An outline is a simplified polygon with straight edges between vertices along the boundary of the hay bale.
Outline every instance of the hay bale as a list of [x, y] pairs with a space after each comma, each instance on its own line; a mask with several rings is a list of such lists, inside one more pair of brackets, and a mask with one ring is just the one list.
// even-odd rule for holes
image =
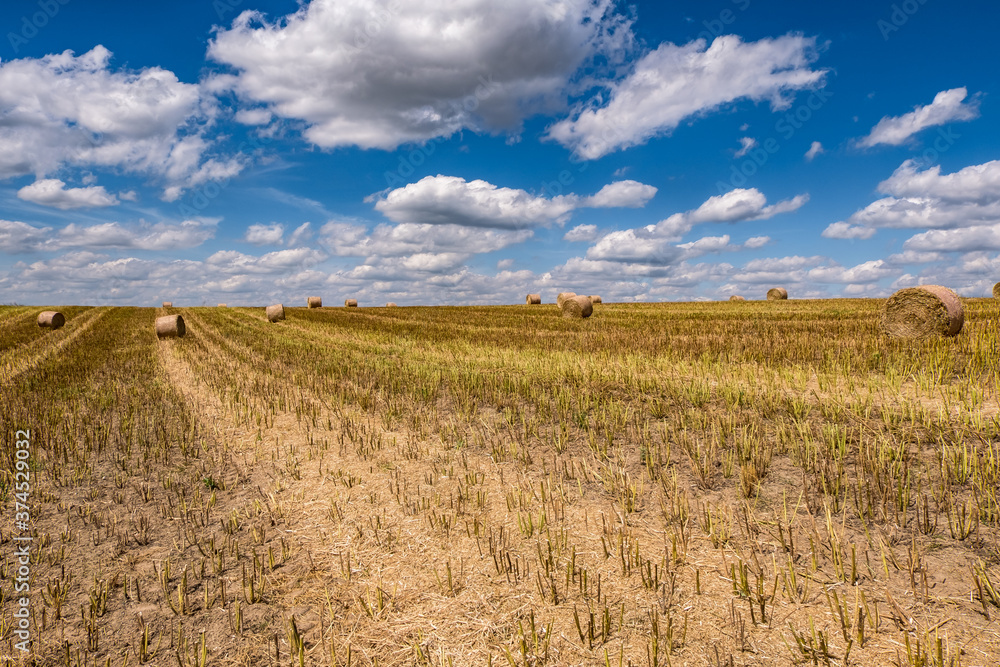
[[743, 296], [737, 295], [732, 295], [729, 297], [729, 301], [733, 302], [737, 302], [737, 301], [741, 302], [746, 300]]
[[345, 299], [345, 307], [358, 307], [358, 303], [356, 299]]
[[307, 304], [309, 308], [318, 308], [322, 307], [322, 301], [321, 297], [308, 297]]
[[561, 309], [565, 300], [577, 295], [573, 292], [562, 292], [557, 295], [557, 306]]
[[541, 304], [541, 294], [528, 294], [525, 301], [526, 305], [537, 305]]
[[787, 290], [785, 288], [777, 287], [769, 289], [766, 296], [767, 300], [787, 300], [788, 296]]
[[592, 304], [602, 304], [603, 302], [601, 296], [597, 295], [593, 295], [589, 296], [590, 299]]
[[964, 323], [964, 312], [962, 304], [957, 294], [948, 288], [937, 285], [926, 285], [918, 287], [906, 288], [898, 291], [888, 299], [884, 307], [881, 322], [881, 326], [884, 332], [892, 337], [905, 338], [921, 338], [939, 336], [956, 336], [961, 330]]
[[386, 302], [386, 307], [397, 307], [397, 304], [394, 302], [388, 302], [387, 304]]
[[172, 302], [167, 301], [163, 301], [165, 302], [162, 302], [162, 308], [172, 308]]
[[593, 306], [589, 296], [575, 295], [564, 299], [561, 308], [563, 317], [577, 319], [590, 317], [593, 312]]
[[155, 323], [155, 330], [158, 338], [173, 337], [183, 337], [185, 334], [185, 325], [183, 319], [180, 315], [169, 315], [156, 318]]
[[62, 313], [55, 311], [43, 311], [38, 316], [37, 322], [38, 326], [44, 328], [57, 329], [65, 325], [65, 318]]
[[266, 307], [265, 313], [268, 321], [273, 323], [281, 320], [285, 320], [285, 316], [283, 304], [274, 304]]
[[220, 303], [216, 305], [220, 308], [224, 308], [228, 307], [226, 303]]
[[992, 293], [994, 298], [999, 299], [1000, 299], [1000, 281], [993, 286]]

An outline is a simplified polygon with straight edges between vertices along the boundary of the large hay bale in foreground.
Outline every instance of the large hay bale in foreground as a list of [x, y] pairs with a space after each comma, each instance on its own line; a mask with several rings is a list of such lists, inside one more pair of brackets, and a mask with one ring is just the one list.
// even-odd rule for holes
[[589, 296], [575, 295], [564, 299], [561, 308], [563, 317], [579, 319], [590, 317], [593, 312], [593, 306]]
[[63, 314], [57, 311], [43, 311], [38, 316], [37, 322], [38, 326], [44, 328], [57, 329], [65, 325], [65, 318]]
[[920, 338], [940, 336], [956, 336], [961, 330], [964, 323], [964, 310], [958, 295], [950, 289], [939, 285], [924, 285], [916, 287], [899, 290], [887, 300], [883, 310], [881, 325], [884, 332], [893, 337], [904, 338]]
[[283, 304], [274, 304], [266, 307], [265, 313], [268, 321], [273, 323], [285, 319], [285, 315], [283, 307]]
[[307, 304], [309, 308], [318, 308], [322, 307], [322, 301], [321, 297], [308, 297]]
[[526, 305], [537, 305], [541, 304], [541, 294], [528, 294], [525, 301]]
[[394, 302], [388, 302], [387, 304], [386, 302], [386, 307], [397, 307], [397, 304]]
[[183, 318], [179, 315], [168, 315], [156, 318], [155, 323], [155, 330], [158, 338], [173, 337], [184, 337], [186, 329]]
[[738, 302], [747, 300], [742, 296], [738, 295], [732, 295], [729, 297], [729, 301], [734, 302]]
[[573, 292], [562, 292], [557, 295], [557, 306], [561, 309], [565, 300], [577, 295]]
[[355, 299], [345, 299], [345, 307], [358, 307], [358, 301]]
[[1000, 299], [1000, 281], [993, 286], [992, 293], [994, 298], [999, 299]]
[[788, 296], [787, 289], [779, 287], [775, 287], [768, 290], [766, 296], [767, 300], [787, 300]]
[[602, 298], [601, 296], [597, 295], [590, 295], [589, 298], [590, 299], [592, 304], [601, 304], [603, 303]]
[[164, 301], [163, 303], [162, 301], [162, 308], [172, 308], [172, 302], [168, 301]]

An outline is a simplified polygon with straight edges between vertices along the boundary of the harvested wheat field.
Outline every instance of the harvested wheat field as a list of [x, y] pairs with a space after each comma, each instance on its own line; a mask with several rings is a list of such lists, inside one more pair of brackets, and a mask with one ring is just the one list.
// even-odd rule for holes
[[[14, 655], [16, 551], [16, 512], [31, 512], [30, 653], [24, 665], [381, 665], [988, 665], [1000, 652], [1000, 457], [998, 320], [993, 299], [963, 300], [966, 324], [955, 338], [895, 339], [880, 331], [883, 299], [744, 303], [607, 304], [587, 320], [565, 320], [556, 307], [292, 309], [280, 328], [260, 316], [260, 308], [179, 308], [187, 335], [159, 340], [153, 328], [158, 309], [60, 307], [67, 323], [57, 330], [39, 330], [36, 307], [0, 307], [0, 379], [6, 427], [0, 457], [0, 574], [3, 580], [0, 655]], [[19, 460], [30, 481], [30, 496], [15, 484]]]

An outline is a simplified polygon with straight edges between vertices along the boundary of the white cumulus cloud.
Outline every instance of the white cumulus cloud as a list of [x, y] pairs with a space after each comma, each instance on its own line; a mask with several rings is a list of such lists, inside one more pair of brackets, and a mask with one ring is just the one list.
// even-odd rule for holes
[[480, 180], [467, 181], [461, 177], [439, 175], [425, 177], [419, 181], [371, 198], [376, 200], [375, 208], [392, 221], [400, 223], [429, 224], [454, 224], [475, 227], [506, 229], [519, 229], [565, 223], [577, 208], [642, 207], [655, 193], [657, 188], [634, 181], [618, 181], [605, 186], [595, 195], [584, 197], [572, 194], [547, 197], [534, 195], [524, 190], [502, 187]]
[[633, 40], [628, 20], [615, 13], [613, 0], [466, 0], [460, 3], [442, 3], [430, 0], [313, 0], [292, 14], [272, 22], [256, 11], [245, 11], [209, 43], [209, 57], [236, 70], [215, 82], [217, 87], [231, 86], [255, 111], [241, 114], [241, 122], [262, 121], [261, 108], [282, 118], [305, 122], [305, 139], [321, 147], [356, 146], [391, 150], [402, 144], [448, 136], [464, 128], [517, 131], [523, 119], [535, 112], [564, 104], [565, 90], [576, 71], [599, 56], [616, 61]]
[[614, 208], [621, 207], [638, 208], [642, 207], [655, 196], [657, 191], [656, 187], [631, 180], [622, 180], [606, 185], [597, 193], [583, 200], [582, 205], [593, 208]]
[[241, 169], [240, 160], [209, 157], [210, 143], [203, 134], [217, 114], [217, 100], [198, 85], [180, 82], [174, 73], [156, 66], [135, 71], [110, 69], [111, 53], [101, 45], [77, 57], [71, 50], [38, 58], [24, 58], [0, 63], [0, 140], [0, 178], [31, 174], [41, 178], [65, 166], [114, 168], [162, 180], [167, 198], [176, 197], [182, 189], [202, 183], [220, 172], [235, 173]]
[[282, 241], [284, 233], [284, 225], [277, 223], [273, 223], [269, 225], [259, 224], [255, 224], [248, 227], [244, 237], [244, 241], [256, 245], [280, 245]]
[[858, 145], [862, 147], [872, 147], [880, 144], [901, 145], [914, 135], [929, 127], [937, 126], [956, 121], [967, 121], [977, 118], [979, 114], [977, 99], [965, 103], [968, 93], [965, 87], [938, 92], [930, 105], [918, 106], [913, 111], [898, 117], [884, 116], [872, 130], [869, 135], [859, 140]]
[[606, 103], [579, 110], [575, 117], [558, 122], [550, 127], [548, 136], [571, 149], [582, 159], [595, 159], [612, 152], [644, 143], [653, 137], [669, 133], [687, 118], [706, 113], [737, 100], [769, 101], [774, 110], [788, 108], [792, 91], [820, 85], [825, 73], [809, 68], [817, 57], [815, 39], [791, 34], [777, 38], [745, 43], [739, 37], [731, 35], [719, 36], [707, 47], [705, 40], [697, 40], [683, 46], [666, 42], [641, 58], [627, 78], [612, 85]]
[[83, 208], [94, 208], [118, 205], [119, 201], [113, 194], [109, 194], [103, 186], [90, 186], [82, 188], [66, 188], [66, 183], [58, 179], [40, 179], [29, 185], [21, 188], [17, 194], [18, 198], [37, 204], [64, 210]]
[[965, 167], [957, 172], [942, 175], [940, 165], [920, 170], [916, 162], [908, 159], [887, 179], [878, 185], [879, 192], [889, 195], [872, 203], [851, 215], [846, 222], [832, 223], [822, 235], [832, 238], [869, 238], [876, 228], [907, 228], [946, 229], [989, 226], [1000, 223], [1000, 160]]

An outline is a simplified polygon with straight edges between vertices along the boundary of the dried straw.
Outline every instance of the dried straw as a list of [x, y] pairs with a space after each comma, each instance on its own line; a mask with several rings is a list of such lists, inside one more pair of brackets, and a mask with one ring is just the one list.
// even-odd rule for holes
[[165, 302], [162, 302], [162, 308], [172, 308], [172, 302], [167, 301], [163, 301]]
[[993, 286], [992, 293], [994, 298], [999, 299], [1000, 299], [1000, 281]]
[[893, 337], [906, 338], [920, 338], [940, 336], [956, 336], [961, 330], [964, 323], [964, 312], [962, 304], [957, 294], [948, 288], [937, 285], [925, 285], [920, 287], [906, 288], [898, 291], [887, 300], [882, 314], [881, 325], [884, 332]]
[[528, 294], [525, 301], [526, 305], [537, 305], [541, 304], [541, 294]]
[[358, 307], [358, 301], [355, 299], [345, 299], [345, 307]]
[[768, 289], [767, 296], [767, 300], [786, 300], [788, 297], [787, 289], [779, 287]]
[[577, 295], [573, 292], [560, 292], [557, 297], [557, 304], [560, 309], [562, 308], [563, 304], [566, 299]]
[[284, 309], [282, 304], [276, 304], [266, 307], [265, 313], [269, 322], [275, 322], [285, 319]]
[[564, 299], [561, 308], [563, 317], [580, 319], [590, 317], [593, 312], [593, 306], [589, 296], [575, 295]]
[[743, 301], [747, 300], [742, 296], [738, 295], [732, 295], [729, 297], [729, 301], [733, 302], [734, 301]]
[[226, 303], [221, 303], [217, 304], [217, 307], [223, 308], [228, 307]]
[[185, 326], [183, 318], [179, 315], [168, 315], [156, 318], [155, 323], [155, 329], [156, 333], [159, 338], [170, 337], [183, 337], [185, 334]]
[[593, 305], [594, 304], [602, 304], [603, 302], [601, 296], [597, 295], [591, 295], [589, 297]]
[[37, 321], [38, 326], [44, 328], [57, 329], [65, 325], [65, 318], [62, 313], [55, 311], [44, 311], [39, 314]]
[[397, 304], [394, 302], [388, 302], [387, 304], [386, 302], [386, 307], [397, 307]]
[[307, 303], [309, 308], [318, 308], [322, 307], [322, 301], [321, 297], [308, 297]]

